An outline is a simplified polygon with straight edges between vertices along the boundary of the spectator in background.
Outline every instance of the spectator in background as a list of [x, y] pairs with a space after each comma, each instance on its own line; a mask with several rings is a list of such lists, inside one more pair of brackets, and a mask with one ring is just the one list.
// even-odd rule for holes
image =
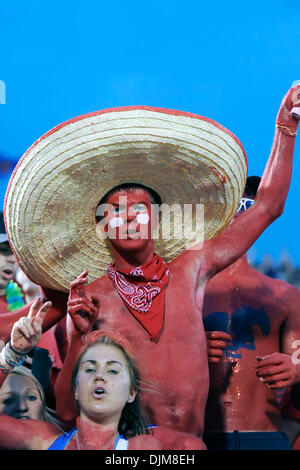
[[[2, 412], [6, 409], [7, 413], [0, 415], [0, 446], [5, 449], [40, 450], [81, 450], [86, 449], [105, 450], [148, 449], [162, 449], [159, 441], [148, 434], [147, 428], [139, 408], [138, 393], [140, 385], [139, 372], [132, 357], [122, 342], [108, 336], [108, 332], [92, 340], [84, 349], [78, 360], [74, 373], [73, 389], [81, 410], [78, 427], [64, 434], [57, 426], [43, 420], [43, 403], [37, 388], [26, 377], [25, 382], [16, 389], [14, 367], [19, 367], [20, 357], [27, 353], [36, 342], [41, 334], [42, 323], [50, 303], [42, 305], [39, 299], [31, 307], [28, 317], [20, 320], [14, 325], [10, 341], [1, 353], [2, 370], [12, 370], [1, 389], [0, 394], [3, 407]], [[14, 396], [18, 397], [17, 406], [13, 407], [11, 401]], [[119, 434], [122, 430], [123, 436]]]
[[[291, 448], [288, 439], [283, 432], [281, 409], [288, 394], [290, 386], [296, 386], [300, 380], [300, 371], [292, 359], [294, 348], [293, 341], [300, 338], [300, 318], [299, 314], [300, 298], [299, 290], [283, 281], [272, 279], [258, 272], [249, 265], [245, 254], [228, 268], [216, 275], [207, 285], [204, 300], [204, 325], [207, 332], [208, 348], [208, 357], [210, 365], [210, 391], [207, 403], [204, 441], [209, 449], [214, 450], [259, 449], [270, 450]], [[250, 208], [254, 202], [260, 179], [256, 177], [249, 177], [246, 184], [245, 193], [235, 218], [239, 217], [240, 213]]]
[[26, 367], [20, 365], [13, 368], [9, 373], [0, 389], [0, 413], [3, 413], [17, 419], [39, 419], [57, 425], [61, 430], [62, 424], [57, 417], [55, 412], [46, 405], [46, 397], [44, 389], [42, 385], [31, 371]]
[[27, 304], [31, 302], [40, 296], [40, 288], [37, 284], [33, 283], [21, 269], [18, 265], [18, 267], [15, 276], [16, 282], [21, 286], [24, 297], [25, 303]]
[[253, 263], [253, 267], [264, 274], [275, 279], [281, 279], [298, 288], [300, 288], [300, 271], [299, 267], [295, 266], [292, 260], [287, 252], [283, 252], [280, 259], [280, 261], [277, 265], [274, 261], [269, 255], [265, 255], [259, 263], [257, 262]]
[[[15, 311], [20, 308], [36, 299], [40, 294], [40, 287], [30, 281], [26, 275], [19, 267], [9, 244], [5, 228], [2, 211], [0, 214], [0, 314], [10, 311]], [[32, 350], [28, 356], [27, 361], [27, 365], [42, 383], [48, 394], [48, 398], [52, 407], [55, 407], [55, 403], [54, 386], [56, 378], [61, 368], [62, 363], [60, 354], [55, 336], [55, 327], [45, 332], [41, 337], [37, 345]], [[49, 372], [50, 370], [50, 382], [48, 382], [49, 378]]]
[[61, 424], [53, 411], [49, 409], [46, 403], [46, 398], [43, 386], [27, 367], [24, 366], [27, 356], [30, 352], [37, 344], [42, 334], [42, 323], [47, 311], [51, 304], [50, 302], [43, 304], [42, 299], [38, 298], [31, 306], [28, 318], [24, 317], [17, 321], [14, 325], [9, 343], [2, 350], [0, 356], [0, 412], [17, 419], [37, 419], [54, 424], [61, 429]]
[[[97, 331], [90, 335], [83, 346], [73, 370], [72, 388], [80, 411], [80, 418], [76, 427], [64, 433], [58, 427], [42, 420], [43, 410], [41, 400], [35, 389], [29, 388], [33, 385], [27, 383], [27, 391], [34, 399], [30, 410], [25, 413], [20, 410], [11, 411], [8, 416], [0, 415], [0, 447], [5, 449], [40, 450], [143, 450], [178, 449], [204, 449], [201, 439], [164, 428], [148, 427], [140, 407], [139, 394], [141, 386], [140, 372], [134, 355], [128, 342], [117, 333], [106, 331]], [[35, 342], [41, 331], [41, 327], [48, 305], [35, 304], [28, 317], [15, 325], [12, 334], [11, 345], [5, 346], [6, 352], [2, 357], [3, 367], [10, 367], [18, 361], [18, 355], [23, 355]], [[26, 389], [17, 394], [22, 398], [26, 397]], [[2, 397], [6, 399], [6, 388]], [[16, 418], [21, 420], [16, 423]], [[9, 375], [13, 375], [14, 369]], [[9, 388], [9, 394], [13, 393]]]
[[2, 211], [0, 214], [0, 313], [15, 310], [24, 306], [25, 302], [23, 298], [24, 296], [18, 284], [14, 282], [15, 277], [18, 267], [17, 261], [13, 253], [9, 244], [5, 229]]

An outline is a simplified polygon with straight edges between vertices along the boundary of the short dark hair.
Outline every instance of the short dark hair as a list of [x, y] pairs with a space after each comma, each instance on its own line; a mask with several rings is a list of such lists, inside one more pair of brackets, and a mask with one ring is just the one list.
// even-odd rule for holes
[[261, 181], [261, 177], [257, 176], [249, 176], [246, 181], [244, 192], [247, 196], [255, 198], [258, 190], [259, 185]]
[[13, 255], [13, 252], [10, 245], [8, 241], [3, 241], [5, 242], [0, 243], [0, 254], [5, 255]]
[[[106, 193], [102, 198], [99, 203], [97, 207], [102, 206], [100, 205], [105, 204], [109, 196], [118, 191], [122, 191], [123, 190], [127, 192], [132, 192], [137, 189], [142, 189], [148, 193], [150, 197], [151, 203], [159, 206], [162, 204], [162, 200], [158, 193], [154, 190], [153, 189], [142, 184], [136, 183], [123, 183], [123, 184], [116, 186]], [[96, 215], [96, 221], [98, 222], [104, 217]]]
[[4, 216], [2, 211], [0, 211], [0, 234], [2, 234], [6, 233], [4, 221]]
[[124, 190], [125, 191], [131, 192], [135, 190], [136, 189], [142, 189], [149, 193], [152, 202], [155, 204], [161, 205], [162, 203], [161, 197], [159, 195], [155, 190], [144, 185], [137, 183], [124, 183], [122, 184], [117, 186], [111, 189], [109, 192], [104, 195], [99, 204], [99, 205], [106, 202], [107, 198], [112, 194], [118, 191]]
[[5, 225], [4, 220], [4, 216], [2, 210], [0, 213], [0, 235], [1, 243], [2, 243], [8, 242], [8, 237], [7, 237]]

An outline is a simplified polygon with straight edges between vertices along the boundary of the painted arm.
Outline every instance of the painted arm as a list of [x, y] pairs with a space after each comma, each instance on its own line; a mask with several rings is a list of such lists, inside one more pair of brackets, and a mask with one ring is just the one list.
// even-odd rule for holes
[[57, 428], [52, 424], [37, 420], [18, 420], [9, 416], [4, 414], [0, 414], [0, 448], [7, 450], [9, 449], [18, 450], [44, 450], [62, 433], [57, 433]]
[[61, 370], [57, 378], [55, 386], [56, 404], [56, 410], [59, 416], [66, 421], [71, 422], [75, 419], [78, 414], [75, 403], [74, 394], [71, 389], [72, 372], [80, 350], [84, 344], [83, 339], [86, 334], [90, 332], [99, 312], [100, 301], [94, 297], [89, 298], [86, 294], [85, 290], [85, 286], [88, 281], [87, 277], [88, 271], [86, 270], [74, 281], [70, 284], [70, 293], [67, 305], [68, 316], [67, 319], [69, 342], [69, 348]]
[[0, 380], [0, 388], [5, 380], [9, 371], [13, 369], [14, 365], [18, 365], [18, 362], [25, 357], [27, 353], [31, 351], [38, 343], [42, 335], [42, 325], [45, 319], [47, 312], [51, 305], [51, 302], [46, 302], [44, 305], [41, 297], [39, 297], [31, 305], [29, 313], [27, 317], [23, 317], [16, 322], [15, 323], [12, 329], [10, 341], [2, 350], [0, 356], [0, 365], [1, 369]]
[[292, 108], [300, 104], [300, 85], [296, 85], [289, 90], [282, 102], [276, 120], [276, 128], [272, 147], [253, 206], [242, 214], [235, 220], [218, 236], [205, 242], [202, 252], [199, 276], [209, 278], [229, 265], [242, 256], [269, 225], [282, 214], [291, 181], [295, 138], [298, 122], [292, 115]]
[[[67, 309], [67, 304], [68, 294], [60, 292], [46, 288], [41, 288], [42, 293], [43, 297], [50, 301], [51, 301], [52, 305], [49, 310], [46, 318], [43, 324], [43, 332], [46, 331], [53, 326], [62, 318], [65, 316]], [[0, 339], [6, 343], [9, 341], [10, 336], [14, 323], [22, 317], [27, 316], [32, 305], [33, 301], [31, 303], [27, 304], [22, 308], [12, 312], [0, 314]]]
[[72, 372], [79, 352], [83, 345], [82, 336], [81, 334], [72, 334], [69, 347], [63, 366], [58, 375], [55, 384], [56, 410], [59, 417], [68, 423], [74, 423], [78, 413], [74, 396], [74, 394], [71, 389]]

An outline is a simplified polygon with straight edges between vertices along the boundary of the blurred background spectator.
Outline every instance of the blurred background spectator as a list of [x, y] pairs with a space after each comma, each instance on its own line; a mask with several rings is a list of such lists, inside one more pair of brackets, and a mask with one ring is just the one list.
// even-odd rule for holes
[[250, 262], [253, 267], [264, 274], [272, 278], [282, 280], [290, 284], [295, 286], [300, 289], [300, 266], [295, 265], [287, 250], [281, 252], [280, 256], [278, 261], [274, 260], [268, 253], [264, 255], [261, 260], [254, 260], [253, 251], [250, 257]]

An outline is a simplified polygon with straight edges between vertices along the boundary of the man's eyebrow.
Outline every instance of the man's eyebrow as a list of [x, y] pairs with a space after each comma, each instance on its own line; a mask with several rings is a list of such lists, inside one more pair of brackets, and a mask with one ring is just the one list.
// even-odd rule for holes
[[115, 207], [118, 207], [116, 206], [121, 207], [126, 207], [126, 204], [121, 204], [118, 202], [113, 202], [108, 205], [111, 205]]
[[111, 206], [118, 207], [116, 206], [121, 207], [119, 206], [123, 207], [127, 207], [125, 206], [130, 207], [135, 205], [139, 205], [142, 204], [146, 206], [147, 205], [147, 201], [143, 200], [140, 200], [142, 201], [131, 203], [133, 204], [121, 204], [118, 202], [113, 202], [109, 204], [113, 205]]

